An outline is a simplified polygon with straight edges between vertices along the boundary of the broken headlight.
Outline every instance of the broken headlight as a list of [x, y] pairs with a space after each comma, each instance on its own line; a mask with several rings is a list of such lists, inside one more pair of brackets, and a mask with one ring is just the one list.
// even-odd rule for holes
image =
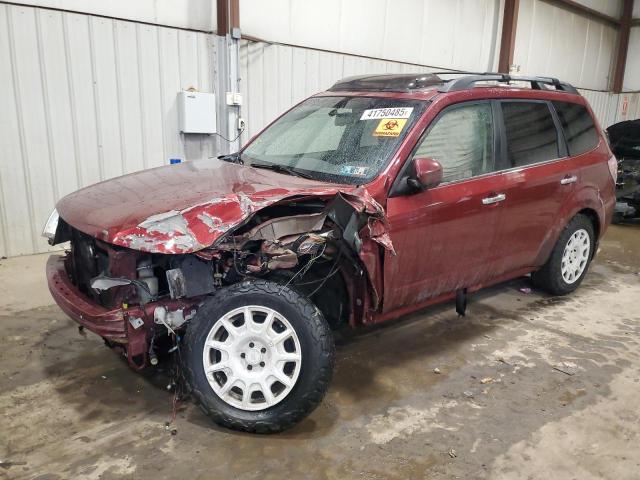
[[52, 246], [54, 241], [59, 221], [59, 215], [56, 208], [54, 208], [47, 220], [44, 227], [42, 232], [42, 236], [48, 239], [48, 241]]

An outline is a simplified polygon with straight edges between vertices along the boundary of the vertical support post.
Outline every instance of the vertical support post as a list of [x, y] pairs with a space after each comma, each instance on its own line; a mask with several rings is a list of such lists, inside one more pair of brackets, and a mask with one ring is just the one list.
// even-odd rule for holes
[[227, 93], [239, 93], [240, 78], [239, 55], [240, 27], [239, 0], [217, 0], [217, 57], [218, 113], [220, 121], [218, 130], [221, 135], [225, 137], [230, 141], [221, 140], [220, 147], [220, 154], [238, 151], [240, 147], [240, 140], [235, 138], [239, 135], [238, 122], [240, 115], [240, 105], [227, 103]]
[[622, 90], [624, 79], [628, 49], [630, 32], [632, 20], [633, 4], [635, 0], [623, 0], [622, 16], [620, 20], [620, 26], [618, 32], [618, 38], [616, 50], [612, 89], [614, 93], [620, 93]]
[[505, 0], [503, 14], [503, 20], [500, 47], [498, 71], [501, 73], [509, 73], [510, 67], [513, 63], [519, 6], [519, 0]]
[[217, 34], [220, 36], [225, 36], [231, 33], [234, 28], [239, 28], [240, 24], [239, 13], [239, 0], [217, 0]]

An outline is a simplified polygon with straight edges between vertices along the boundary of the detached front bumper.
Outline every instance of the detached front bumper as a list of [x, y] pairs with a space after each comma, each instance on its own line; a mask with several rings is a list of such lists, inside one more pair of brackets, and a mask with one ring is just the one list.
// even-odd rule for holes
[[58, 255], [51, 255], [47, 261], [46, 270], [49, 289], [55, 301], [66, 314], [82, 326], [111, 342], [122, 344], [126, 344], [128, 340], [127, 331], [123, 309], [107, 309], [89, 299], [72, 284], [65, 267], [65, 257]]

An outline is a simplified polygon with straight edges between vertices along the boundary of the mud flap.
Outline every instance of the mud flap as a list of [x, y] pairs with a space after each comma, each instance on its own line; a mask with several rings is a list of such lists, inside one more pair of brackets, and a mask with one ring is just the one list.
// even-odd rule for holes
[[456, 291], [456, 311], [460, 317], [464, 317], [466, 313], [467, 301], [467, 290], [465, 287], [464, 289], [460, 289]]

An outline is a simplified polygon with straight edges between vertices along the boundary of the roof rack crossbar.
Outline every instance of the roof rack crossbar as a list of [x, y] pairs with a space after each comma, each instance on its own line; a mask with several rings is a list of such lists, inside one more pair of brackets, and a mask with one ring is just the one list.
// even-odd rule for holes
[[[483, 73], [464, 76], [447, 81], [439, 88], [439, 92], [450, 92], [464, 90], [472, 88], [475, 83], [487, 81], [493, 81], [501, 83], [518, 82], [527, 82], [531, 84], [531, 88], [537, 90], [542, 90], [546, 88], [545, 85], [553, 85], [557, 90], [569, 93], [578, 94], [577, 88], [568, 83], [562, 82], [556, 78], [550, 77], [541, 77], [513, 76], [509, 74], [493, 73]], [[451, 72], [451, 74], [457, 74], [457, 72]], [[442, 74], [446, 72], [438, 72]]]

